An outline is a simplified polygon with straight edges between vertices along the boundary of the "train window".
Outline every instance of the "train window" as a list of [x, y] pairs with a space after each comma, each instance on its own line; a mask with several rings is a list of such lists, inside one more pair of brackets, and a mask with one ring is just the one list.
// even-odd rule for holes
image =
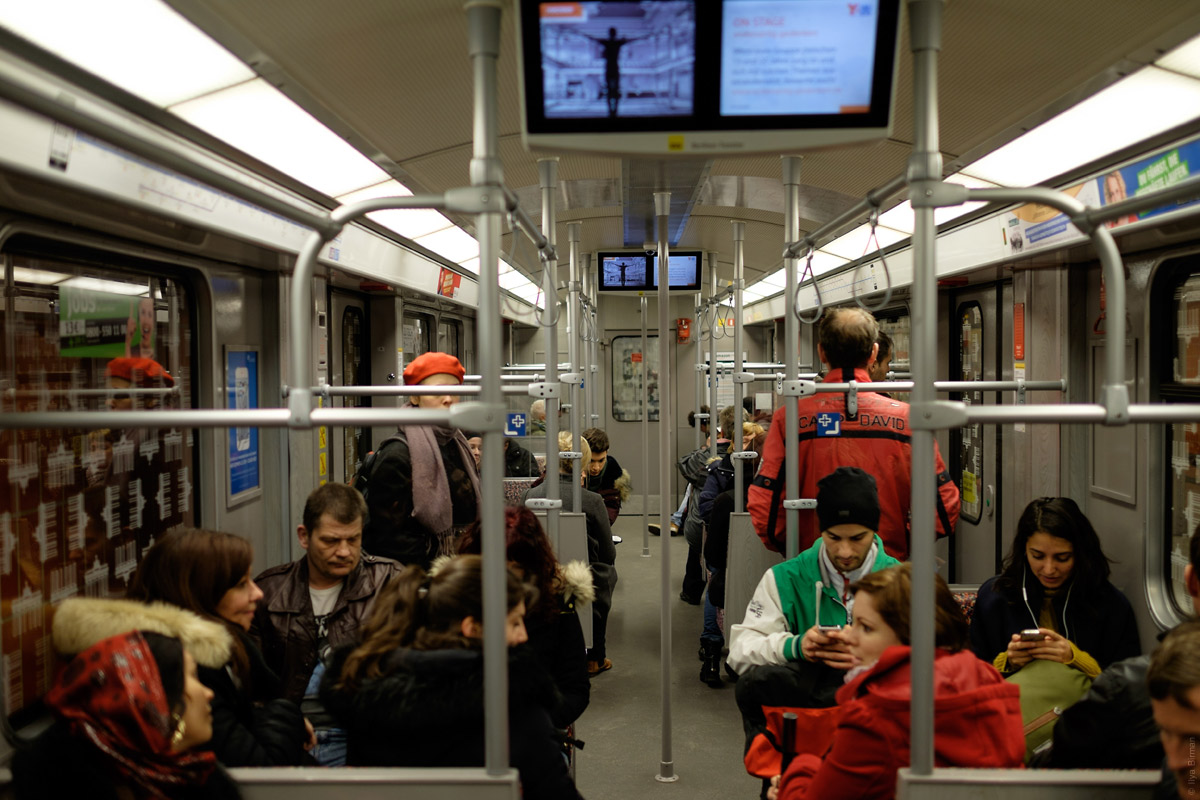
[[0, 675], [8, 711], [23, 725], [34, 701], [49, 687], [55, 666], [49, 639], [51, 607], [69, 596], [122, 596], [141, 555], [157, 538], [173, 529], [196, 526], [194, 430], [123, 428], [120, 414], [192, 407], [192, 308], [188, 288], [174, 280], [70, 261], [13, 254], [14, 282], [7, 303], [0, 304], [0, 332], [3, 338], [1, 405], [5, 411], [112, 410], [112, 426], [105, 430], [55, 429], [0, 430], [0, 639], [5, 655]]
[[[364, 350], [366, 338], [366, 323], [362, 308], [346, 306], [342, 315], [342, 386], [366, 385], [370, 383], [368, 371], [369, 367]], [[369, 438], [366, 434], [367, 428], [359, 427], [344, 427], [343, 432], [343, 442], [344, 474], [347, 478], [356, 475], [369, 446]], [[343, 397], [343, 407], [360, 407], [370, 405], [370, 399], [363, 397]]]
[[[1153, 333], [1159, 339], [1151, 351], [1159, 359], [1154, 365], [1159, 399], [1168, 402], [1200, 402], [1200, 270], [1194, 262], [1180, 261], [1172, 267], [1164, 265], [1154, 287], [1154, 307], [1171, 308], [1175, 313], [1161, 315], [1161, 326]], [[1164, 568], [1177, 613], [1183, 616], [1191, 616], [1192, 604], [1183, 580], [1184, 569], [1189, 562], [1189, 542], [1193, 533], [1200, 525], [1200, 423], [1180, 423], [1166, 426], [1162, 480], [1165, 490], [1167, 548]]]
[[461, 358], [460, 344], [461, 338], [461, 323], [456, 320], [439, 319], [437, 327], [437, 350]]
[[431, 351], [432, 316], [417, 312], [406, 312], [403, 317], [402, 328], [405, 365], [423, 353]]
[[645, 373], [648, 384], [648, 421], [659, 420], [658, 362], [658, 336], [647, 337], [647, 353], [642, 353], [641, 336], [618, 336], [613, 338], [611, 347], [612, 355], [612, 418], [616, 421], [642, 421], [643, 377]]
[[[967, 521], [976, 524], [980, 521], [982, 509], [982, 498], [979, 489], [984, 483], [984, 445], [982, 424], [977, 423], [960, 428], [952, 438], [958, 438], [957, 454], [958, 482], [961, 493], [961, 517]], [[969, 303], [960, 307], [958, 316], [959, 326], [958, 380], [967, 381], [983, 380], [984, 375], [983, 355], [984, 351], [982, 311], [978, 303]], [[981, 392], [965, 392], [960, 394], [959, 399], [968, 405], [982, 403], [983, 397]]]

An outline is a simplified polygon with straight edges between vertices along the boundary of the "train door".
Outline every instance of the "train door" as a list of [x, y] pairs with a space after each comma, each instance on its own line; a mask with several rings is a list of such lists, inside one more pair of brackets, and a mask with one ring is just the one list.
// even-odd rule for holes
[[[998, 499], [1001, 495], [1002, 440], [999, 426], [975, 424], [951, 431], [949, 452], [946, 459], [953, 478], [960, 489], [962, 505], [956, 533], [951, 542], [952, 581], [959, 583], [977, 584], [998, 573], [1004, 532]], [[999, 309], [1011, 307], [1011, 284], [998, 284], [957, 292], [952, 296], [950, 314], [949, 381], [1002, 380], [1004, 343], [1011, 340], [1011, 323]], [[970, 404], [1001, 403], [1000, 393], [984, 392], [951, 393], [951, 398]]]
[[[330, 385], [335, 386], [370, 385], [369, 344], [369, 329], [365, 299], [358, 295], [331, 289], [330, 302]], [[330, 438], [331, 466], [328, 479], [345, 483], [353, 477], [370, 446], [369, 428], [356, 427], [326, 429]], [[327, 403], [332, 407], [361, 407], [371, 405], [370, 397], [332, 397]]]

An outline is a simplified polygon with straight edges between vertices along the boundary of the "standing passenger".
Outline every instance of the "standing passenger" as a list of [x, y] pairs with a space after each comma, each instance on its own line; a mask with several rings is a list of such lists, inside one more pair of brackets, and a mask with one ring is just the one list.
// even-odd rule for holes
[[[757, 532], [769, 549], [785, 552], [786, 526], [782, 502], [786, 479], [785, 468], [799, 471], [800, 498], [814, 498], [817, 480], [841, 466], [857, 466], [876, 477], [882, 514], [878, 532], [888, 553], [899, 560], [907, 560], [910, 546], [911, 448], [908, 405], [862, 390], [857, 393], [857, 412], [849, 414], [844, 393], [823, 393], [800, 399], [796, 429], [799, 437], [799, 465], [785, 465], [785, 407], [776, 411], [766, 439], [761, 466], [750, 491], [749, 509]], [[878, 326], [871, 314], [859, 308], [834, 308], [825, 313], [818, 326], [818, 354], [828, 368], [825, 381], [870, 383], [869, 369], [876, 359]], [[960, 496], [934, 444], [937, 496], [936, 530], [939, 537], [953, 533], [959, 514]], [[810, 511], [799, 511], [799, 550], [804, 551], [818, 537], [817, 515]]]
[[321, 765], [336, 766], [345, 762], [345, 738], [318, 700], [319, 685], [332, 649], [357, 640], [379, 591], [402, 568], [397, 562], [362, 552], [362, 535], [365, 504], [357, 489], [333, 481], [314, 490], [307, 498], [297, 536], [306, 556], [296, 561], [265, 570], [256, 580], [264, 595], [256, 609], [250, 633], [259, 641], [268, 665], [282, 678], [284, 696], [299, 704], [316, 729], [317, 743], [313, 755]]
[[[440, 565], [436, 574], [428, 575], [419, 567], [409, 567], [386, 586], [363, 633], [363, 643], [338, 650], [322, 686], [322, 697], [349, 732], [348, 763], [355, 766], [483, 766], [485, 757], [484, 709], [482, 564], [479, 556], [460, 556]], [[550, 714], [553, 703], [553, 684], [534, 661], [510, 652], [508, 679], [510, 765], [518, 769], [524, 800], [567, 800], [580, 797], [570, 776]], [[524, 623], [526, 587], [511, 571], [507, 573], [505, 633], [510, 648], [527, 640]]]
[[[369, 552], [407, 564], [419, 564], [427, 569], [436, 555], [453, 553], [455, 536], [476, 518], [479, 504], [479, 481], [474, 459], [462, 432], [447, 426], [405, 425], [380, 445], [367, 474], [366, 500], [370, 512], [363, 533], [363, 544]], [[456, 357], [433, 351], [417, 357], [403, 370], [405, 385], [442, 386], [461, 384], [466, 371]], [[458, 401], [455, 395], [420, 395], [409, 397], [412, 406], [427, 410], [447, 410]]]

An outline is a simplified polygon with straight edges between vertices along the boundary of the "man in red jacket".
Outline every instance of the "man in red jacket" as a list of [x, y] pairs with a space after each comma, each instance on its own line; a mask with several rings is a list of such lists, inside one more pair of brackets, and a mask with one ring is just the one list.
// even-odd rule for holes
[[[786, 537], [785, 515], [782, 504], [787, 469], [799, 469], [800, 498], [815, 498], [817, 481], [841, 466], [860, 467], [876, 479], [882, 513], [878, 533], [888, 554], [902, 561], [908, 559], [910, 540], [911, 473], [911, 432], [908, 405], [871, 391], [858, 391], [856, 413], [848, 413], [845, 393], [823, 393], [800, 399], [797, 429], [799, 440], [799, 465], [785, 465], [785, 408], [776, 411], [764, 445], [762, 465], [749, 490], [749, 510], [757, 533], [769, 549], [784, 552]], [[824, 379], [831, 382], [856, 381], [868, 388], [871, 380], [868, 370], [877, 357], [878, 325], [870, 313], [858, 308], [838, 308], [827, 311], [818, 325], [818, 354], [828, 369]], [[937, 535], [951, 534], [959, 517], [960, 496], [935, 445], [935, 470], [937, 477]], [[798, 547], [802, 553], [820, 536], [815, 512], [801, 510]]]

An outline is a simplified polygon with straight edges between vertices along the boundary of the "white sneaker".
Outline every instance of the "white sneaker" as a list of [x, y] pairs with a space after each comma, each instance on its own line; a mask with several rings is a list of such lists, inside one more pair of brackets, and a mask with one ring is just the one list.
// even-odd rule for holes
[[614, 545], [619, 544], [623, 542], [623, 537], [616, 535], [612, 535], [612, 540]]

